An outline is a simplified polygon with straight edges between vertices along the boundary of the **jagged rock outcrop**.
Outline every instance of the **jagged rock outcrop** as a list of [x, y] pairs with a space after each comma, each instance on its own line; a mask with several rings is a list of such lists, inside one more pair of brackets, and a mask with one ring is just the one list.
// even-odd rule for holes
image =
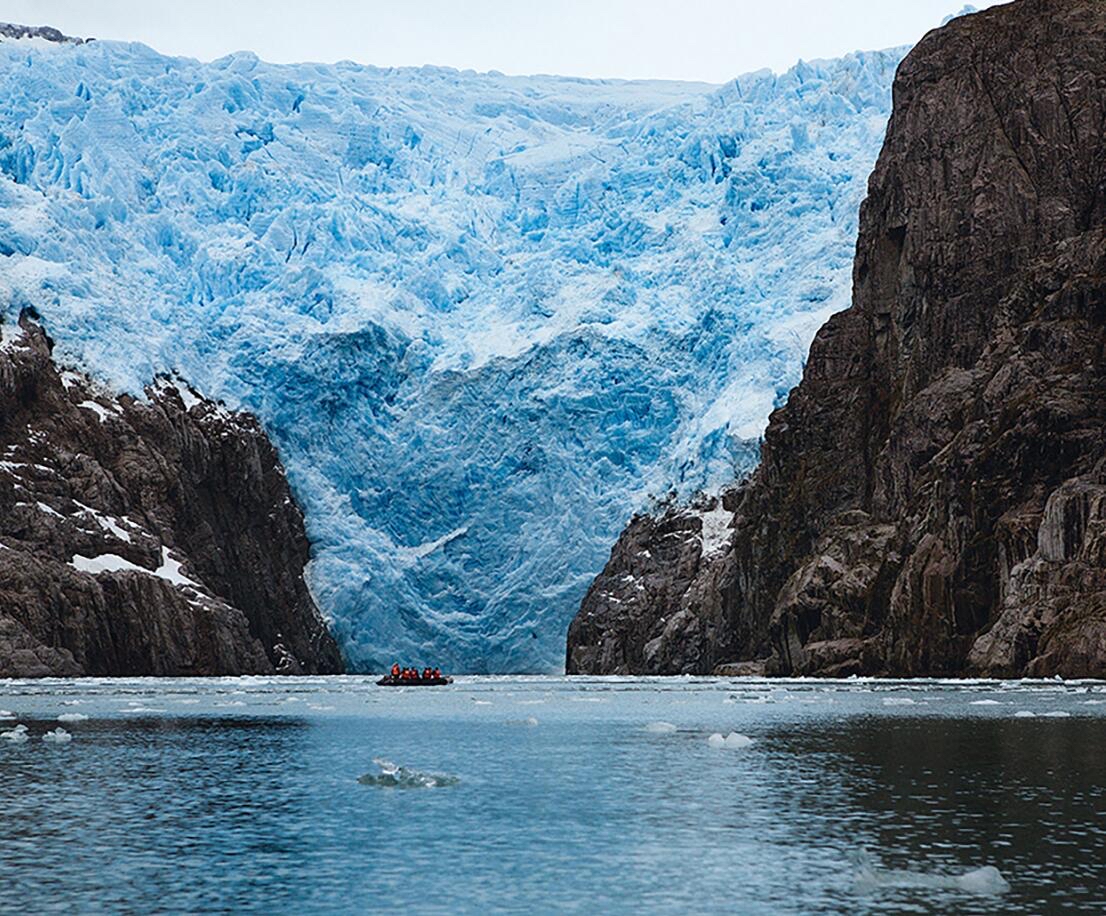
[[68, 36], [57, 29], [49, 26], [30, 26], [4, 22], [0, 22], [0, 41], [11, 40], [37, 39], [60, 44], [83, 44], [94, 39], [90, 39]]
[[[808, 674], [1106, 675], [1106, 31], [1106, 4], [1089, 0], [1021, 0], [956, 20], [925, 37], [900, 66], [894, 86], [894, 111], [861, 214], [852, 307], [827, 321], [812, 345], [802, 382], [769, 421], [759, 468], [733, 497], [732, 535], [725, 552], [653, 572], [656, 598], [635, 604], [631, 622], [612, 612], [635, 582], [611, 589], [612, 577], [648, 523], [636, 519], [624, 535], [569, 632], [568, 671], [710, 672], [718, 663], [761, 660], [769, 672]], [[670, 634], [658, 624], [675, 612], [711, 621], [714, 637], [681, 626]], [[671, 601], [671, 582], [715, 582], [704, 596]]]
[[335, 673], [342, 670], [341, 658], [302, 578], [309, 551], [301, 514], [293, 499], [275, 452], [256, 420], [202, 399], [182, 383], [164, 379], [147, 391], [147, 401], [109, 395], [79, 374], [57, 369], [44, 331], [25, 314], [18, 329], [5, 326], [0, 346], [0, 677], [110, 675], [209, 675], [255, 673]]

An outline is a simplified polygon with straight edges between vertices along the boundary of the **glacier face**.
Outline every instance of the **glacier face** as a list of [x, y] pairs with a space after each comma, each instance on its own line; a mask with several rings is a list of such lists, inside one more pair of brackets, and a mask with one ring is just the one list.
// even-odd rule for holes
[[133, 393], [159, 371], [174, 370], [206, 394], [256, 412], [279, 445], [315, 545], [310, 582], [353, 667], [377, 668], [397, 657], [471, 671], [560, 670], [565, 628], [625, 520], [653, 495], [712, 488], [752, 465], [767, 414], [796, 382], [811, 336], [826, 316], [847, 306], [857, 213], [890, 113], [890, 82], [903, 50], [869, 53], [744, 76], [724, 86], [512, 77], [432, 68], [385, 70], [351, 64], [277, 66], [243, 53], [207, 64], [163, 56], [140, 44], [98, 43], [43, 48], [0, 42], [0, 290], [5, 320], [33, 304], [58, 343], [58, 355]]

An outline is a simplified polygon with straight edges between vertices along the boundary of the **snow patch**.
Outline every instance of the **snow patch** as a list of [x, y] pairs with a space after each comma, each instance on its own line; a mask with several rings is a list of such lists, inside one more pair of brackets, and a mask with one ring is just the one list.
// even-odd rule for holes
[[85, 400], [76, 405], [80, 408], [90, 410], [96, 414], [100, 423], [103, 423], [111, 417], [121, 415], [116, 408], [109, 408], [93, 400]]
[[711, 556], [720, 552], [729, 544], [732, 533], [730, 526], [733, 520], [734, 514], [723, 507], [722, 499], [718, 497], [715, 508], [698, 514], [702, 522], [701, 535], [703, 556]]
[[169, 549], [163, 546], [161, 550], [162, 564], [155, 570], [147, 569], [117, 555], [108, 553], [92, 558], [76, 555], [72, 558], [69, 565], [81, 572], [97, 575], [104, 573], [127, 572], [137, 572], [160, 578], [176, 586], [197, 589], [202, 588], [199, 584], [183, 575], [181, 571], [182, 565], [171, 557]]

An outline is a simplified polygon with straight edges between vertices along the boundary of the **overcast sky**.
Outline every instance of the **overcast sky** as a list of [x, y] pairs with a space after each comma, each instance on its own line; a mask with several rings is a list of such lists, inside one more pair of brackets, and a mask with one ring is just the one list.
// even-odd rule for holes
[[[68, 34], [141, 41], [167, 53], [211, 59], [245, 48], [272, 62], [350, 60], [382, 66], [434, 64], [518, 74], [545, 73], [597, 77], [692, 79], [719, 82], [762, 67], [784, 70], [800, 58], [834, 57], [855, 49], [876, 49], [914, 42], [963, 5], [964, 0], [717, 0], [710, 2], [649, 0], [310, 0], [0, 0], [0, 20], [57, 27]], [[987, 0], [973, 0], [979, 9], [993, 4]]]

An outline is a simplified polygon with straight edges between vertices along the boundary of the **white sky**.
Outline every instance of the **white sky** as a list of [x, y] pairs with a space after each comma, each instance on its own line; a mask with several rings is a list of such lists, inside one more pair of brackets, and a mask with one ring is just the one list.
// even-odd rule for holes
[[[166, 53], [213, 59], [235, 50], [251, 49], [264, 59], [277, 62], [350, 60], [382, 66], [434, 64], [518, 74], [545, 73], [593, 77], [688, 79], [721, 82], [763, 66], [782, 71], [801, 58], [834, 57], [856, 49], [870, 50], [912, 43], [964, 5], [964, 0], [715, 0], [692, 2], [667, 0], [335, 0], [0, 0], [0, 21], [54, 26], [69, 34], [142, 41]], [[977, 8], [989, 7], [996, 0], [972, 0]]]

